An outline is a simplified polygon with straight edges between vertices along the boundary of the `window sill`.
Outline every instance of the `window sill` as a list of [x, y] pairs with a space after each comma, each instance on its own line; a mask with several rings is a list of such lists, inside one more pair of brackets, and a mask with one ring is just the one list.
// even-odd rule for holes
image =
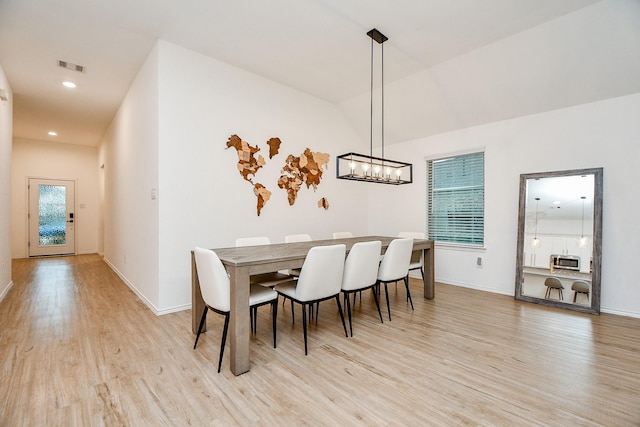
[[486, 252], [486, 246], [469, 245], [456, 243], [442, 242], [435, 242], [435, 247], [437, 248], [451, 250], [455, 250], [473, 252]]

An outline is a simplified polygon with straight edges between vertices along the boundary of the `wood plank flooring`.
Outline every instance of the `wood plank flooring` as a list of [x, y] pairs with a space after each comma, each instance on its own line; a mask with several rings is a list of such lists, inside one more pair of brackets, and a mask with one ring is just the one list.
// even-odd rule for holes
[[421, 298], [421, 283], [412, 280], [415, 312], [406, 304], [403, 286], [391, 291], [393, 320], [380, 324], [370, 293], [365, 293], [354, 309], [354, 338], [345, 338], [334, 303], [321, 303], [319, 322], [309, 329], [309, 356], [304, 356], [300, 309], [293, 325], [288, 304], [278, 312], [278, 349], [273, 349], [268, 307], [260, 308], [258, 333], [251, 338], [251, 372], [236, 378], [229, 370], [228, 350], [220, 374], [215, 373], [223, 318], [211, 313], [197, 349], [193, 350], [190, 310], [158, 317], [151, 313], [96, 254], [72, 257], [13, 260], [14, 287], [0, 304], [0, 426], [160, 426], [299, 425], [525, 426], [640, 426], [640, 319], [608, 315], [594, 316], [518, 302], [510, 297], [438, 284], [434, 301]]

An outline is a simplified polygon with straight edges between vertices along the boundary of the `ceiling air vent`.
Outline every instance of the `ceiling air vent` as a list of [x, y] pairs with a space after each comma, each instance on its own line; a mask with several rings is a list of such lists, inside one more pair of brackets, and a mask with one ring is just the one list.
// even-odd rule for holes
[[80, 72], [84, 72], [85, 68], [84, 66], [61, 60], [58, 60], [58, 66], [64, 68], [74, 71]]

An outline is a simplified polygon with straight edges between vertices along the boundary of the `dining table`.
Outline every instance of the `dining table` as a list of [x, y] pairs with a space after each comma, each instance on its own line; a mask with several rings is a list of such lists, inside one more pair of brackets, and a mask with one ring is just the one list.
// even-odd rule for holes
[[[249, 349], [250, 339], [249, 304], [250, 277], [261, 274], [267, 274], [290, 269], [301, 268], [308, 252], [312, 247], [339, 244], [346, 244], [347, 254], [354, 243], [380, 240], [382, 244], [382, 254], [396, 237], [380, 236], [361, 236], [356, 237], [288, 243], [279, 243], [256, 246], [217, 248], [212, 249], [218, 256], [225, 267], [230, 279], [230, 316], [229, 331], [230, 367], [233, 374], [240, 375], [250, 370], [250, 353]], [[413, 239], [413, 251], [422, 251], [424, 263], [424, 298], [433, 299], [435, 295], [434, 282], [434, 241], [425, 239]], [[192, 333], [197, 334], [200, 318], [205, 307], [205, 303], [202, 297], [193, 251], [191, 251], [192, 281]], [[206, 330], [205, 324], [202, 332]]]

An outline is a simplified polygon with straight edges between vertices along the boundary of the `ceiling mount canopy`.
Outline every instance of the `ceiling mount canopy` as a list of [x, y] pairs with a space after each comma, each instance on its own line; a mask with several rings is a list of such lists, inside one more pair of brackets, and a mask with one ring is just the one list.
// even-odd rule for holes
[[388, 38], [378, 30], [374, 28], [368, 32], [367, 31], [367, 35], [380, 44], [382, 44], [389, 39]]
[[[337, 156], [336, 171], [337, 178], [342, 179], [396, 185], [412, 183], [412, 164], [391, 160], [384, 158], [384, 44], [389, 38], [374, 28], [366, 33], [371, 39], [371, 72], [370, 131], [370, 155], [359, 154], [353, 152]], [[373, 99], [374, 93], [374, 41], [380, 45], [381, 55], [381, 101], [380, 105], [381, 121], [381, 157], [373, 157], [373, 117], [374, 103]]]

